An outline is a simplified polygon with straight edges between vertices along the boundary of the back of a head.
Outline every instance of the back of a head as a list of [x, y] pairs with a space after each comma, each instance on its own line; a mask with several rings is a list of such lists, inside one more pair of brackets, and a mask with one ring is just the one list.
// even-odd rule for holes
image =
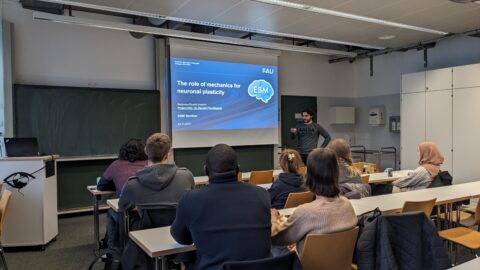
[[425, 164], [440, 165], [444, 162], [444, 158], [440, 151], [435, 143], [427, 141], [426, 141], [419, 144], [419, 155], [420, 155], [419, 159], [419, 164], [421, 165]]
[[233, 148], [225, 144], [217, 144], [209, 150], [206, 160], [206, 167], [205, 165], [206, 173], [210, 179], [214, 177], [221, 176], [229, 177], [231, 176], [236, 177], [238, 170], [238, 161], [237, 156]]
[[126, 160], [130, 162], [134, 162], [140, 160], [147, 160], [147, 156], [144, 151], [145, 146], [142, 141], [143, 140], [132, 138], [122, 145], [119, 152], [119, 159], [122, 160]]
[[338, 158], [342, 158], [344, 160], [350, 165], [352, 164], [351, 153], [350, 147], [349, 143], [344, 140], [345, 139], [337, 138], [332, 141], [328, 144], [327, 148], [331, 150], [336, 154]]
[[299, 173], [299, 171], [300, 167], [304, 166], [300, 155], [296, 150], [290, 149], [286, 149], [281, 153], [280, 157], [279, 162], [280, 160], [280, 165], [283, 171], [293, 173]]
[[339, 170], [337, 158], [334, 152], [329, 149], [317, 148], [308, 155], [307, 162], [307, 176], [306, 185], [311, 191], [317, 195], [331, 198], [336, 196], [340, 193], [338, 184], [339, 174]]
[[170, 138], [167, 134], [161, 133], [153, 133], [147, 140], [145, 150], [148, 157], [148, 160], [154, 163], [159, 163], [166, 158], [171, 147], [171, 142]]

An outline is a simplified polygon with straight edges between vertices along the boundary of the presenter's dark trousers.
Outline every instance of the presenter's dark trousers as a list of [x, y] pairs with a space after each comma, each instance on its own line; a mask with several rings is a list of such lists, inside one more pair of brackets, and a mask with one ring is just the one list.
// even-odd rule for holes
[[307, 161], [308, 154], [300, 154], [300, 155], [305, 166], [307, 165], [306, 161]]

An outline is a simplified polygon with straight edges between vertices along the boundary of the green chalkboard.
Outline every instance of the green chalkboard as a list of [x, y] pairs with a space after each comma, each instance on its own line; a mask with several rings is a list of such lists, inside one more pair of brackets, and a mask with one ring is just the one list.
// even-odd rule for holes
[[[274, 168], [273, 154], [274, 146], [272, 145], [260, 145], [258, 146], [243, 146], [233, 147], [237, 154], [239, 162], [240, 171], [247, 172], [255, 170], [266, 170]], [[185, 167], [192, 171], [195, 176], [205, 175], [204, 168], [207, 153], [210, 148], [189, 148], [185, 149], [174, 149], [174, 156], [177, 166], [181, 167]]]
[[130, 138], [139, 138], [145, 140], [151, 134], [160, 130], [160, 96], [158, 91], [86, 88], [50, 86], [20, 85], [14, 85], [14, 105], [15, 137], [38, 137], [40, 152], [47, 154], [58, 154], [62, 156], [84, 156], [117, 154], [121, 145]]

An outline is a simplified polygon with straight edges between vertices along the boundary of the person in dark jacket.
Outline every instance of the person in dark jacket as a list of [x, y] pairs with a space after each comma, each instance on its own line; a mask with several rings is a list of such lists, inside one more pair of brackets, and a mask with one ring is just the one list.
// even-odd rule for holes
[[268, 190], [271, 200], [271, 207], [277, 209], [283, 209], [289, 194], [292, 192], [303, 192], [307, 190], [304, 184], [304, 176], [300, 172], [300, 168], [304, 165], [302, 161], [299, 153], [295, 150], [289, 149], [285, 149], [280, 156], [280, 165], [283, 171], [284, 172], [280, 173], [277, 180], [273, 182], [272, 186]]
[[362, 231], [357, 242], [354, 258], [354, 262], [357, 264], [359, 269], [366, 270], [414, 269], [431, 270], [447, 269], [452, 267], [447, 252], [440, 237], [439, 237], [435, 227], [431, 220], [422, 212], [413, 212], [411, 213], [379, 216], [372, 222], [367, 224]]
[[270, 239], [271, 228], [270, 217], [270, 201], [268, 193], [265, 189], [246, 183], [237, 180], [237, 175], [239, 170], [236, 153], [229, 145], [220, 144], [213, 147], [207, 154], [205, 170], [209, 178], [209, 184], [204, 187], [186, 193], [181, 199], [178, 205], [176, 218], [171, 227], [171, 234], [176, 241], [184, 245], [195, 244], [197, 251], [195, 269], [210, 270], [221, 270], [223, 262], [232, 261], [254, 260], [269, 257], [271, 244]]
[[[119, 201], [119, 211], [124, 212], [136, 208], [138, 209], [138, 215], [131, 218], [130, 226], [134, 229], [146, 229], [145, 224], [149, 224], [149, 227], [155, 227], [151, 221], [161, 219], [161, 217], [149, 216], [147, 221], [143, 209], [158, 206], [163, 206], [167, 205], [175, 207], [183, 194], [194, 188], [194, 179], [192, 173], [188, 170], [184, 168], [179, 168], [174, 164], [168, 162], [168, 154], [171, 147], [171, 141], [168, 135], [161, 133], [155, 133], [148, 138], [145, 149], [148, 159], [147, 167], [137, 172], [135, 176], [130, 178], [125, 185], [121, 194]], [[135, 245], [135, 249], [126, 249], [122, 256], [122, 269], [149, 269], [151, 260], [146, 259], [145, 254]], [[159, 226], [166, 226], [171, 224], [162, 224]], [[173, 216], [169, 222], [173, 222]]]

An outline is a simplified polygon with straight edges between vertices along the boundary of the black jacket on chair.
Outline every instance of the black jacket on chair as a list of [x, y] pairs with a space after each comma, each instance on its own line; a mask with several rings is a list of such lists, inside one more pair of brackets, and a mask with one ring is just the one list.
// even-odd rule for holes
[[379, 216], [375, 221], [367, 225], [358, 239], [354, 257], [354, 261], [358, 266], [360, 270], [385, 270], [398, 269], [421, 270], [430, 270], [447, 269], [452, 267], [446, 251], [433, 223], [423, 212], [414, 212], [412, 213]]
[[295, 192], [301, 192], [308, 191], [304, 184], [304, 178], [301, 174], [295, 173], [285, 172], [280, 174], [277, 180], [273, 182], [271, 186], [268, 191], [270, 195], [271, 201], [271, 207], [278, 209], [283, 209], [288, 197], [290, 193]]

